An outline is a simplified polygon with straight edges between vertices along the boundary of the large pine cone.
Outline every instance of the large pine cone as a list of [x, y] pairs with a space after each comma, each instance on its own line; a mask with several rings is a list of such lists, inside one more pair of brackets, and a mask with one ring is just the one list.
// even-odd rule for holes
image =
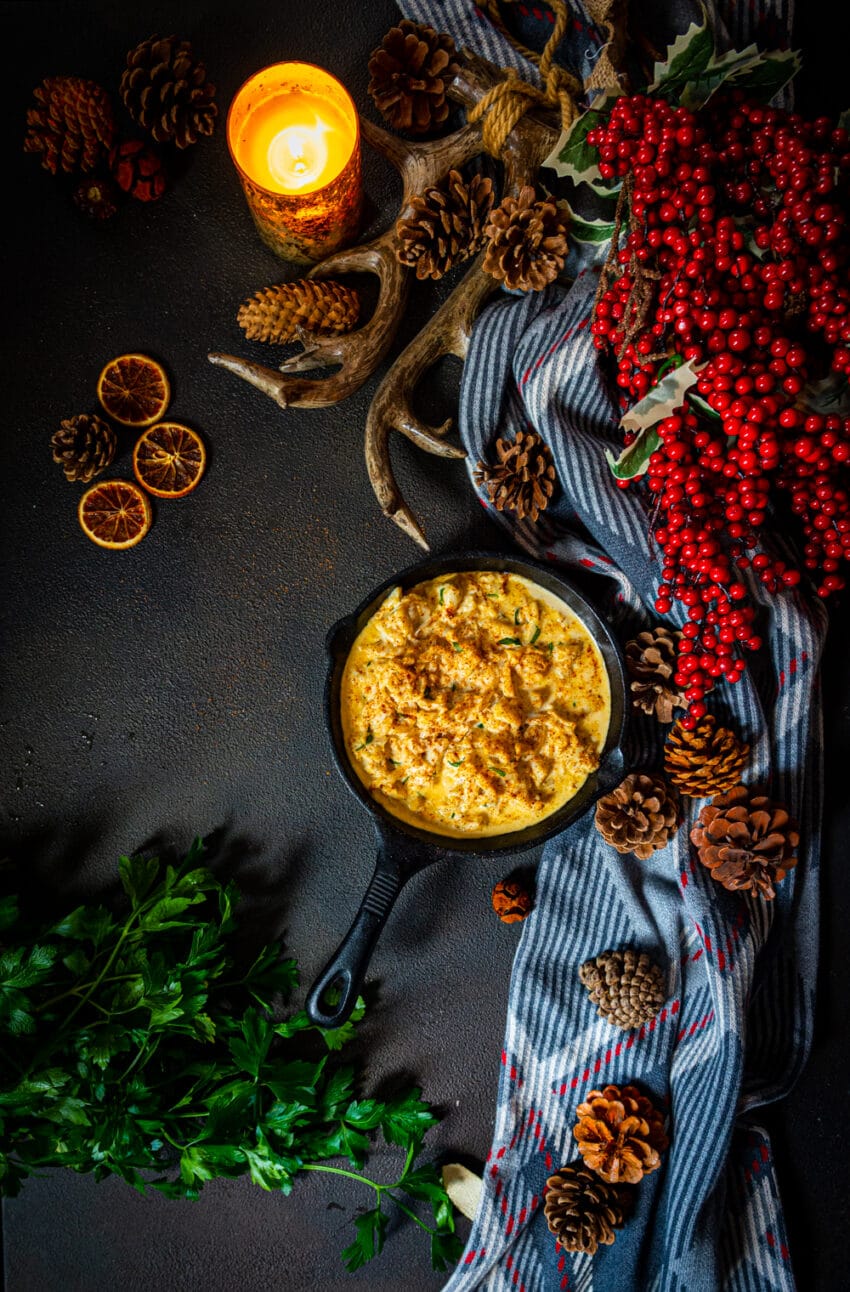
[[556, 472], [549, 447], [537, 433], [518, 431], [513, 442], [499, 436], [495, 445], [498, 462], [492, 466], [479, 461], [473, 476], [477, 484], [485, 484], [490, 501], [500, 511], [506, 510], [514, 511], [520, 520], [527, 518], [537, 521], [540, 512], [546, 509], [554, 491], [556, 480]]
[[718, 726], [715, 717], [709, 714], [702, 718], [692, 730], [685, 729], [679, 722], [670, 730], [664, 752], [664, 765], [671, 782], [683, 793], [691, 797], [709, 797], [724, 792], [740, 782], [741, 775], [749, 757], [749, 746], [740, 741], [732, 730]]
[[385, 36], [380, 47], [373, 51], [368, 64], [370, 75], [368, 91], [380, 112], [392, 127], [407, 134], [422, 135], [445, 123], [449, 113], [449, 106], [446, 100], [446, 88], [458, 71], [455, 45], [451, 36], [404, 19]]
[[412, 199], [410, 213], [396, 222], [396, 255], [400, 262], [414, 268], [418, 279], [438, 279], [477, 252], [484, 243], [484, 229], [493, 201], [492, 180], [475, 174], [467, 184], [458, 171], [452, 170], [442, 185], [430, 187]]
[[107, 91], [94, 82], [76, 77], [60, 76], [45, 79], [34, 92], [35, 106], [27, 111], [27, 132], [24, 142], [24, 152], [41, 154], [41, 165], [52, 174], [79, 171], [87, 173], [94, 169], [103, 153], [111, 147], [114, 133], [113, 104]]
[[690, 835], [701, 862], [710, 869], [713, 878], [729, 890], [749, 890], [769, 900], [775, 898], [775, 887], [797, 863], [796, 850], [799, 843], [799, 829], [783, 805], [771, 802], [766, 796], [741, 784], [718, 796], [702, 808]]
[[615, 1241], [615, 1230], [622, 1227], [633, 1206], [633, 1193], [629, 1188], [605, 1183], [598, 1175], [577, 1164], [568, 1164], [548, 1179], [544, 1212], [550, 1232], [556, 1236], [561, 1247], [567, 1251], [580, 1251], [593, 1255], [600, 1244], [609, 1245]]
[[664, 1130], [664, 1118], [647, 1097], [631, 1086], [608, 1085], [603, 1091], [593, 1090], [577, 1108], [578, 1121], [573, 1132], [585, 1164], [607, 1182], [634, 1184], [661, 1165], [660, 1153], [666, 1149], [669, 1142]]
[[165, 38], [153, 36], [128, 53], [119, 88], [122, 100], [135, 123], [149, 132], [158, 143], [174, 143], [180, 150], [195, 143], [200, 136], [210, 136], [214, 132], [218, 109], [215, 102], [216, 86], [207, 82], [205, 65], [194, 58], [189, 41], [180, 41], [174, 36]]
[[590, 1001], [597, 1006], [598, 1015], [624, 1030], [631, 1030], [652, 1019], [657, 1013], [666, 998], [664, 975], [647, 953], [628, 948], [622, 951], [611, 950], [585, 962], [579, 969], [579, 978], [588, 991]]
[[248, 338], [273, 344], [284, 344], [294, 339], [301, 329], [321, 335], [345, 333], [355, 326], [359, 313], [359, 298], [357, 292], [336, 281], [303, 279], [261, 289], [239, 307], [237, 320]]
[[666, 724], [672, 722], [674, 708], [686, 708], [684, 694], [676, 685], [674, 679], [679, 644], [682, 638], [681, 632], [670, 630], [663, 625], [642, 632], [626, 643], [625, 654], [626, 665], [629, 674], [633, 705], [647, 714], [654, 714], [659, 721]]
[[641, 860], [647, 860], [654, 851], [665, 846], [677, 829], [679, 817], [679, 806], [675, 792], [662, 777], [651, 773], [634, 772], [628, 775], [618, 787], [598, 801], [595, 814], [595, 823], [603, 838], [621, 853], [632, 853]]
[[63, 467], [66, 478], [70, 481], [88, 482], [103, 471], [113, 460], [117, 446], [117, 435], [109, 424], [95, 415], [82, 414], [61, 422], [60, 428], [51, 438], [54, 461]]
[[488, 246], [483, 265], [484, 270], [511, 290], [541, 290], [557, 278], [564, 266], [568, 252], [567, 234], [569, 221], [568, 213], [551, 199], [537, 200], [534, 187], [524, 186], [517, 197], [506, 196], [492, 212], [486, 231]]

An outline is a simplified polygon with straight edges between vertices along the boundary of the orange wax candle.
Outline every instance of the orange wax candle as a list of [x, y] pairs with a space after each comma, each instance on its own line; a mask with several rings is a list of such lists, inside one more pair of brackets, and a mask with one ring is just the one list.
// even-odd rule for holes
[[232, 101], [227, 120], [227, 140], [255, 225], [266, 244], [280, 257], [298, 263], [313, 263], [352, 241], [358, 232], [362, 207], [362, 194], [358, 116], [349, 95], [334, 77], [314, 65], [291, 62], [262, 69], [245, 82]]

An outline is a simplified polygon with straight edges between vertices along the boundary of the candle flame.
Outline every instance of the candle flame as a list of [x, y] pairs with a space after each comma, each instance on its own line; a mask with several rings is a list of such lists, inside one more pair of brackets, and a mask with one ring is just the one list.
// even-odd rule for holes
[[278, 132], [269, 145], [267, 158], [270, 171], [276, 181], [287, 188], [302, 188], [314, 183], [321, 177], [328, 163], [328, 146], [325, 137], [331, 128], [316, 117], [314, 126], [300, 125], [288, 127]]

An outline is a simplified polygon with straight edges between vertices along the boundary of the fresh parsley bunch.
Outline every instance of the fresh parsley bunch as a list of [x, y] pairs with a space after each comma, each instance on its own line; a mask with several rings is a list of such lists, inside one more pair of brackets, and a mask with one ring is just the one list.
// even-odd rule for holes
[[[118, 866], [125, 897], [120, 913], [103, 904], [83, 904], [52, 925], [25, 917], [14, 894], [0, 900], [0, 1194], [16, 1195], [25, 1178], [45, 1167], [65, 1167], [97, 1178], [118, 1174], [141, 1193], [152, 1187], [170, 1198], [196, 1198], [208, 1179], [247, 1175], [263, 1189], [290, 1193], [299, 1171], [325, 1172], [357, 1180], [374, 1190], [375, 1207], [354, 1218], [358, 1235], [342, 1256], [352, 1271], [381, 1252], [388, 1223], [384, 1203], [390, 1200], [430, 1235], [432, 1266], [445, 1270], [460, 1252], [451, 1204], [433, 1164], [414, 1165], [426, 1132], [438, 1119], [414, 1087], [386, 1101], [357, 1097], [355, 1068], [341, 1057], [365, 1009], [361, 999], [350, 1021], [334, 1031], [315, 1027], [303, 1010], [282, 1018], [280, 1006], [297, 983], [297, 966], [274, 945], [263, 948], [246, 970], [238, 966], [234, 884], [222, 884], [201, 862], [203, 843], [197, 840], [179, 866], [164, 865], [157, 858], [123, 857]], [[405, 1155], [399, 1178], [392, 1184], [377, 1183], [361, 1172], [377, 1132]], [[423, 1202], [432, 1208], [432, 1225], [416, 1212]]]

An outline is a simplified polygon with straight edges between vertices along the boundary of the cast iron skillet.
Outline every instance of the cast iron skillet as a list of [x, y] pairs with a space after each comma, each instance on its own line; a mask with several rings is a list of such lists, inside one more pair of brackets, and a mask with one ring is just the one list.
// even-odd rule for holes
[[[311, 988], [305, 1005], [312, 1022], [327, 1028], [338, 1027], [350, 1015], [378, 939], [402, 886], [423, 867], [446, 859], [456, 861], [471, 853], [479, 857], [511, 855], [528, 849], [561, 832], [587, 810], [596, 799], [623, 780], [624, 770], [623, 744], [627, 714], [627, 688], [620, 649], [610, 629], [574, 586], [552, 568], [523, 557], [473, 552], [454, 556], [430, 559], [410, 567], [385, 582], [352, 613], [339, 621], [329, 632], [326, 640], [329, 668], [325, 692], [325, 710], [337, 768], [353, 794], [373, 818], [378, 838], [378, 855], [373, 875], [359, 910], [345, 938]], [[599, 767], [571, 799], [553, 814], [520, 831], [481, 838], [451, 838], [414, 827], [391, 814], [371, 797], [349, 760], [343, 735], [340, 704], [341, 681], [345, 663], [355, 638], [394, 587], [405, 589], [436, 577], [469, 570], [481, 570], [525, 576], [564, 601], [584, 623], [600, 649], [609, 676], [611, 696], [611, 720]]]

